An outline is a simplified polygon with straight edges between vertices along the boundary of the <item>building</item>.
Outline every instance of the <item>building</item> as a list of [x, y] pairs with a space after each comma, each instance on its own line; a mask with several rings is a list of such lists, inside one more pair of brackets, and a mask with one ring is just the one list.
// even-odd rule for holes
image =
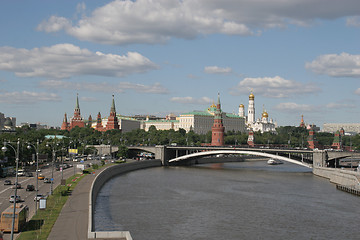
[[212, 140], [211, 145], [214, 146], [223, 146], [224, 144], [224, 131], [225, 129], [223, 125], [222, 118], [221, 107], [220, 100], [220, 96], [218, 93], [218, 100], [214, 117], [214, 122], [212, 128]]
[[[132, 130], [140, 129], [140, 126], [141, 122], [131, 117], [121, 116], [120, 114], [116, 114], [117, 120], [118, 120], [119, 130], [120, 130], [124, 133], [134, 131]], [[106, 127], [108, 122], [108, 118], [102, 118], [100, 112], [99, 112], [97, 116], [97, 118], [96, 122], [93, 122], [91, 126], [93, 128], [98, 131], [106, 131]]]
[[161, 119], [151, 120], [147, 118], [146, 120], [141, 122], [141, 129], [144, 129], [145, 131], [149, 131], [149, 129], [152, 125], [153, 126], [158, 130], [168, 130], [173, 129], [174, 131], [178, 131], [179, 129], [179, 120], [177, 119], [167, 119], [169, 118]]
[[0, 131], [3, 132], [11, 132], [15, 130], [16, 126], [16, 118], [14, 117], [5, 117], [5, 115], [4, 114], [0, 112]]
[[270, 119], [268, 113], [267, 113], [264, 108], [261, 116], [262, 117], [255, 120], [255, 97], [253, 93], [251, 92], [250, 96], [249, 94], [248, 114], [249, 115], [245, 116], [245, 106], [242, 104], [239, 105], [239, 117], [242, 117], [246, 119], [246, 121], [247, 131], [252, 130], [255, 132], [260, 131], [261, 133], [268, 132], [276, 132], [276, 128], [277, 126], [273, 119]]
[[[194, 111], [182, 114], [179, 117], [179, 127], [189, 132], [191, 130], [198, 134], [205, 134], [211, 131], [214, 122], [214, 118], [216, 111], [217, 105], [213, 104], [205, 111]], [[226, 113], [221, 111], [222, 122], [224, 127], [225, 127], [225, 131], [244, 132], [246, 131], [245, 122], [245, 118], [235, 114]]]

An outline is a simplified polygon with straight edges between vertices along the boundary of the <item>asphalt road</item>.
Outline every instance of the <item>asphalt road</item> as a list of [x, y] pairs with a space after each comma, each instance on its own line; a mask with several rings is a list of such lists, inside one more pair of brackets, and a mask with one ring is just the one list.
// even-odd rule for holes
[[[30, 220], [35, 213], [35, 203], [34, 198], [36, 194], [36, 191], [26, 191], [27, 185], [32, 184], [36, 187], [36, 174], [37, 173], [33, 172], [34, 177], [18, 177], [18, 181], [21, 185], [22, 188], [17, 190], [17, 195], [20, 196], [22, 200], [21, 204], [26, 204], [29, 208], [29, 215], [28, 220]], [[8, 185], [4, 185], [4, 181], [7, 179], [11, 180], [12, 184], [15, 182], [15, 177], [9, 177], [5, 178], [0, 178], [0, 211], [2, 212], [11, 205], [14, 204], [9, 202], [10, 195], [14, 195], [13, 185]], [[42, 180], [38, 180], [38, 194], [49, 195], [51, 183], [46, 183]], [[75, 167], [68, 168], [63, 171], [63, 179], [66, 179], [76, 173], [76, 171], [82, 171], [75, 166], [77, 165], [82, 163], [72, 162], [66, 162], [73, 165]], [[53, 185], [53, 191], [61, 182], [62, 175], [61, 171], [56, 171], [54, 167], [53, 174], [54, 178]], [[52, 174], [52, 169], [50, 165], [48, 168], [41, 169], [41, 172], [38, 173], [41, 174], [46, 178], [51, 178]], [[10, 239], [10, 233], [6, 233], [4, 236], [4, 240]], [[86, 161], [84, 164], [90, 163], [90, 161]]]

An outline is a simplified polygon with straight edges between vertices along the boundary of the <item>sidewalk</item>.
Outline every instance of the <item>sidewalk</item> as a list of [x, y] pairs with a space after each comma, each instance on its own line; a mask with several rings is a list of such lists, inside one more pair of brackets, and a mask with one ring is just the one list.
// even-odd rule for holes
[[91, 174], [86, 175], [77, 185], [61, 211], [59, 216], [53, 227], [48, 239], [55, 240], [83, 240], [87, 239], [88, 223], [88, 217], [89, 209], [88, 211], [89, 201], [89, 192], [93, 181], [95, 177], [98, 173], [105, 168], [100, 169], [95, 171], [95, 175]]

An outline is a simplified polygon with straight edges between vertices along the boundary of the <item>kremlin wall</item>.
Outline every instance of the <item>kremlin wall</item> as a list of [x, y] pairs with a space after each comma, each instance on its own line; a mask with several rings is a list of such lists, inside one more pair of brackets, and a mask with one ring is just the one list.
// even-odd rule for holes
[[105, 131], [115, 129], [119, 129], [123, 132], [129, 132], [135, 129], [143, 129], [147, 132], [151, 126], [155, 126], [157, 130], [168, 130], [172, 129], [176, 131], [181, 128], [188, 132], [191, 130], [198, 134], [205, 134], [212, 130], [214, 119], [220, 114], [222, 119], [222, 122], [226, 131], [243, 132], [247, 132], [251, 130], [263, 132], [276, 132], [277, 124], [273, 122], [273, 120], [268, 118], [268, 113], [263, 109], [261, 116], [262, 117], [255, 120], [255, 97], [253, 93], [249, 94], [248, 116], [245, 115], [245, 108], [242, 103], [239, 107], [239, 114], [227, 113], [221, 111], [218, 113], [217, 105], [213, 104], [207, 109], [204, 111], [194, 111], [181, 114], [177, 116], [170, 114], [164, 118], [155, 118], [150, 119], [148, 116], [144, 119], [140, 119], [136, 117], [127, 117], [116, 113], [114, 96], [113, 96], [109, 117], [103, 117], [99, 111], [95, 120], [90, 114], [88, 120], [84, 120], [81, 115], [78, 95], [77, 94], [75, 107], [73, 116], [69, 119], [66, 113], [65, 113], [61, 129], [64, 130], [70, 130], [75, 127], [85, 127], [85, 125], [89, 125], [93, 128], [99, 131]]
[[[198, 134], [205, 134], [212, 131], [212, 140], [211, 145], [216, 146], [220, 146], [224, 145], [224, 137], [225, 131], [231, 131], [244, 133], [248, 133], [248, 146], [254, 146], [254, 132], [269, 132], [276, 133], [277, 124], [271, 119], [263, 107], [261, 118], [255, 119], [255, 97], [252, 91], [249, 97], [249, 101], [247, 115], [245, 115], [245, 106], [242, 104], [239, 105], [239, 114], [234, 114], [226, 113], [221, 110], [220, 95], [218, 94], [217, 104], [212, 104], [209, 108], [204, 111], [193, 111], [175, 116], [174, 114], [170, 114], [163, 119], [152, 116], [152, 120], [148, 115], [145, 119], [142, 117], [127, 117], [116, 113], [114, 94], [112, 97], [112, 101], [110, 109], [110, 113], [108, 117], [102, 117], [100, 111], [97, 115], [96, 121], [92, 119], [91, 114], [87, 120], [84, 120], [81, 115], [78, 94], [76, 97], [76, 102], [73, 116], [68, 120], [66, 112], [61, 127], [62, 130], [71, 130], [72, 128], [89, 126], [98, 131], [104, 131], [116, 129], [125, 133], [137, 129], [143, 129], [148, 132], [152, 125], [158, 130], [168, 130], [172, 129], [176, 131], [183, 128], [186, 132], [193, 131]], [[311, 149], [321, 148], [318, 143], [315, 136], [315, 132], [321, 130], [314, 125], [306, 125], [302, 115], [299, 127], [303, 127], [309, 129], [308, 144]], [[345, 134], [344, 128], [340, 126], [336, 131], [333, 126], [334, 134], [334, 142], [330, 148], [341, 149], [341, 139]], [[351, 129], [354, 130], [353, 125]]]

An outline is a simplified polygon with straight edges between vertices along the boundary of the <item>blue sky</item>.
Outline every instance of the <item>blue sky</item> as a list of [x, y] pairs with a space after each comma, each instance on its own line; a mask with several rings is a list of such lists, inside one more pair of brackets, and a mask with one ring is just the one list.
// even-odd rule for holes
[[114, 93], [117, 113], [130, 116], [137, 114], [164, 116], [170, 113], [180, 114], [194, 110], [204, 110], [215, 101], [219, 91], [223, 111], [237, 113], [239, 104], [244, 104], [247, 112], [248, 99], [251, 89], [255, 96], [256, 118], [260, 117], [263, 107], [278, 125], [298, 125], [303, 114], [305, 122], [322, 127], [323, 123], [359, 123], [360, 77], [360, 2], [356, 0], [330, 1], [318, 0], [192, 0], [84, 1], [24, 1], [4, 0], [0, 6], [0, 112], [17, 119], [17, 123], [26, 122], [47, 124], [51, 126], [60, 126], [65, 112], [72, 117], [78, 92], [82, 117], [87, 119], [90, 113], [94, 119], [99, 111], [108, 117]]

